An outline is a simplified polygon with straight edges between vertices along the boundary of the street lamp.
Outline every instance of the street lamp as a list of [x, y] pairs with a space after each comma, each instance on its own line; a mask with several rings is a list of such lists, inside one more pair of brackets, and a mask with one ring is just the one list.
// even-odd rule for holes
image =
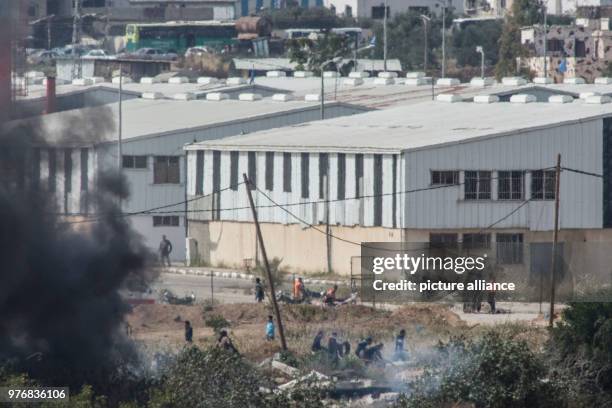
[[421, 14], [420, 17], [423, 21], [424, 43], [424, 69], [423, 67], [424, 72], [427, 72], [428, 54], [428, 40], [427, 29], [427, 25], [431, 20], [431, 18], [425, 15]]
[[484, 79], [484, 65], [485, 58], [484, 51], [482, 46], [477, 46], [475, 51], [481, 54], [481, 78]]
[[325, 119], [324, 102], [324, 69], [326, 65], [333, 62], [334, 64], [338, 64], [344, 58], [340, 57], [335, 57], [331, 59], [323, 62], [319, 65], [321, 79], [321, 83], [320, 104], [320, 119], [323, 120]]

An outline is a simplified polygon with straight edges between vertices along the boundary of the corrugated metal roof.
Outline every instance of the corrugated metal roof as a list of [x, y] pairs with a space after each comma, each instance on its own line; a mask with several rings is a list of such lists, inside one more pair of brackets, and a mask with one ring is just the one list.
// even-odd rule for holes
[[[195, 100], [189, 101], [132, 99], [123, 102], [123, 136], [124, 140], [157, 135], [235, 122], [265, 115], [281, 115], [286, 112], [313, 109], [318, 111], [319, 105], [301, 101], [277, 102], [266, 99], [255, 102], [245, 102], [233, 100], [217, 101]], [[94, 134], [96, 129], [87, 129], [82, 132], [72, 130], [67, 133], [67, 129], [76, 118], [91, 117], [92, 121], [105, 115], [116, 121], [118, 109], [118, 103], [103, 106], [59, 112], [43, 116], [9, 122], [5, 125], [9, 128], [15, 128], [21, 124], [29, 124], [40, 127], [50, 143], [63, 143], [94, 144], [94, 138], [98, 141], [111, 141], [117, 139], [117, 133], [114, 129], [106, 134]], [[66, 134], [70, 134], [71, 140], [66, 140]], [[329, 106], [340, 104], [330, 101]], [[358, 110], [365, 108], [353, 107]]]
[[[240, 58], [233, 58], [235, 68], [241, 70], [248, 70], [252, 69], [259, 70], [285, 70], [290, 71], [294, 70], [297, 65], [296, 63], [292, 63], [288, 58], [254, 58], [250, 59]], [[384, 61], [379, 59], [357, 59], [357, 71], [384, 71]], [[387, 71], [402, 71], [401, 62], [397, 59], [387, 59]], [[351, 62], [348, 59], [346, 63]]]
[[562, 105], [545, 103], [523, 104], [497, 103], [485, 105], [468, 102], [451, 104], [428, 102], [376, 111], [354, 116], [315, 122], [228, 138], [218, 141], [203, 142], [193, 145], [189, 149], [291, 151], [316, 151], [370, 153], [398, 152], [405, 150], [415, 150], [444, 144], [457, 143], [483, 137], [496, 136], [543, 127], [554, 127], [564, 123], [587, 120], [603, 116], [612, 116], [612, 104], [598, 105], [588, 105], [576, 100], [576, 102]]

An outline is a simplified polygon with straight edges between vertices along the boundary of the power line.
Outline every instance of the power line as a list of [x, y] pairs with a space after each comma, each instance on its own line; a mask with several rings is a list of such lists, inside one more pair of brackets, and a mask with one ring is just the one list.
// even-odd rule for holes
[[584, 175], [587, 175], [600, 178], [603, 178], [604, 176], [600, 174], [584, 171], [582, 170], [565, 167], [561, 167], [562, 170], [566, 170], [572, 172]]

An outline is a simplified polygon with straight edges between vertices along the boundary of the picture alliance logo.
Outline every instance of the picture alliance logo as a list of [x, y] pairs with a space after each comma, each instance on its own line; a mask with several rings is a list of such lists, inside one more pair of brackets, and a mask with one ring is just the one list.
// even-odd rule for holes
[[388, 271], [401, 271], [409, 273], [412, 275], [420, 271], [452, 271], [458, 274], [473, 271], [480, 271], [484, 270], [486, 266], [487, 254], [480, 256], [473, 257], [469, 256], [461, 257], [426, 256], [424, 253], [416, 257], [405, 254], [397, 254], [393, 257], [374, 257], [373, 260], [372, 272], [377, 275], [382, 274]]

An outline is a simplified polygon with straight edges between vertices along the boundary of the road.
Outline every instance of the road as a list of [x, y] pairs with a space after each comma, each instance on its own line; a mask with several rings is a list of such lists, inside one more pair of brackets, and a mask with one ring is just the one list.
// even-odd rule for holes
[[[151, 288], [156, 294], [162, 289], [169, 289], [178, 296], [182, 296], [193, 293], [195, 294], [197, 303], [202, 303], [207, 299], [211, 299], [211, 277], [192, 275], [184, 275], [168, 273], [161, 273], [157, 281], [154, 282]], [[250, 280], [214, 277], [212, 279], [213, 288], [212, 295], [216, 301], [223, 303], [241, 303], [253, 301], [253, 294], [250, 293], [254, 285]]]

